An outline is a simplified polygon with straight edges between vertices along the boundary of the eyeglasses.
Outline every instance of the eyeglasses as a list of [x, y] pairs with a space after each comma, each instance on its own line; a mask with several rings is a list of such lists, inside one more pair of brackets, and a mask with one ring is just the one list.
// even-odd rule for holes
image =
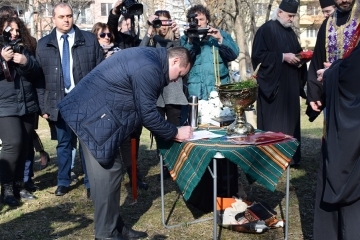
[[99, 36], [101, 38], [105, 38], [105, 36], [108, 36], [106, 37], [111, 38], [111, 33], [100, 33]]
[[165, 10], [159, 10], [155, 12], [155, 15], [160, 16], [170, 16], [170, 15], [169, 11]]

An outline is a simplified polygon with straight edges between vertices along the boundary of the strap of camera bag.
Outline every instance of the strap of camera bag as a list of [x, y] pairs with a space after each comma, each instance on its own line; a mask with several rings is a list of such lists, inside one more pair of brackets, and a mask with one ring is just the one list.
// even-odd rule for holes
[[1, 66], [5, 77], [8, 82], [12, 82], [13, 81], [8, 65], [6, 61], [5, 60], [1, 58]]

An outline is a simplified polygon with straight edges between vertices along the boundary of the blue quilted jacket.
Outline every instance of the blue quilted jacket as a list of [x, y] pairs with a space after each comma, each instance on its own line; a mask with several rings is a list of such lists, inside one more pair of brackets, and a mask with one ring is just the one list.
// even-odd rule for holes
[[166, 48], [153, 48], [138, 47], [122, 50], [116, 53], [102, 62], [80, 81], [78, 85], [58, 104], [59, 109], [64, 119], [100, 163], [104, 165], [112, 163], [114, 157], [123, 140], [131, 134], [137, 128], [142, 125], [159, 137], [169, 140], [175, 137], [177, 133], [177, 128], [173, 125], [167, 122], [158, 112], [156, 108], [156, 102], [163, 87], [167, 85], [169, 81], [168, 57]]

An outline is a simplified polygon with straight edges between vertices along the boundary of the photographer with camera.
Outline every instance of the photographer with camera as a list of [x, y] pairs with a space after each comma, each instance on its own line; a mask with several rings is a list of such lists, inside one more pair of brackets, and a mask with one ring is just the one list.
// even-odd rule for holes
[[107, 24], [112, 32], [113, 32], [115, 37], [115, 41], [121, 49], [126, 49], [126, 48], [139, 46], [141, 41], [135, 31], [135, 20], [134, 15], [142, 15], [142, 4], [137, 3], [135, 0], [128, 0], [126, 1], [122, 0], [118, 0], [114, 5], [114, 6], [110, 11]]
[[[239, 48], [228, 32], [210, 27], [208, 22], [211, 22], [210, 13], [208, 9], [202, 5], [195, 5], [188, 10], [187, 15], [189, 25], [185, 33], [181, 38], [181, 45], [191, 51], [194, 63], [189, 73], [188, 82], [188, 87], [189, 95], [194, 95], [201, 99], [207, 100], [211, 91], [215, 90], [216, 76], [218, 71], [221, 84], [229, 83], [230, 80], [228, 68], [228, 63], [236, 59], [239, 53]], [[213, 56], [217, 50], [219, 54], [217, 63], [213, 60], [218, 58]], [[214, 69], [214, 66], [218, 67], [218, 70]]]
[[3, 203], [12, 207], [20, 205], [19, 199], [30, 200], [35, 197], [24, 188], [24, 172], [25, 162], [29, 149], [29, 143], [32, 139], [35, 115], [39, 112], [39, 108], [37, 92], [43, 92], [45, 84], [41, 75], [41, 70], [39, 65], [34, 56], [36, 45], [22, 20], [16, 17], [8, 17], [6, 18], [0, 18], [0, 26], [2, 26], [2, 34], [0, 38], [1, 56], [0, 81], [0, 138], [2, 141], [2, 150], [0, 156], [1, 199]]

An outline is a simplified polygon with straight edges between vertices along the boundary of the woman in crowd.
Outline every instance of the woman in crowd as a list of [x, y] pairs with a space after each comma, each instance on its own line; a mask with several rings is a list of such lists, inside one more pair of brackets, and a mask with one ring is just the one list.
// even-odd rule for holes
[[94, 25], [91, 32], [95, 34], [97, 36], [99, 43], [102, 48], [104, 52], [105, 58], [109, 57], [110, 56], [114, 53], [120, 50], [120, 49], [114, 41], [114, 35], [110, 30], [106, 23], [99, 22], [95, 24]]
[[[44, 82], [41, 76], [41, 70], [35, 58], [31, 53], [35, 51], [34, 39], [30, 36], [29, 32], [20, 18], [0, 18], [0, 24], [4, 33], [0, 42], [2, 67], [0, 71], [0, 139], [2, 139], [2, 150], [0, 156], [0, 171], [1, 193], [1, 199], [4, 204], [11, 206], [18, 206], [20, 198], [28, 200], [35, 198], [25, 189], [23, 183], [25, 162], [29, 148], [29, 141], [32, 141], [32, 133], [34, 129], [34, 122], [35, 116], [39, 111], [37, 95], [36, 91], [43, 91], [44, 87]], [[12, 46], [8, 46], [9, 41], [13, 43], [18, 40], [20, 42]]]
[[[159, 10], [155, 12], [155, 14], [150, 16], [148, 20], [148, 28], [147, 33], [144, 37], [140, 45], [140, 46], [161, 47], [165, 47], [169, 48], [177, 46], [180, 46], [180, 35], [178, 27], [176, 22], [172, 20], [169, 11], [163, 10]], [[167, 121], [177, 126], [185, 124], [181, 122], [182, 107], [185, 105], [188, 105], [188, 101], [184, 93], [183, 88], [183, 83], [182, 79], [178, 79], [178, 81], [169, 83], [169, 85], [164, 88], [157, 102], [157, 108], [159, 112], [164, 118], [166, 117]], [[170, 176], [168, 171], [166, 167], [164, 167], [164, 175], [166, 179]]]

